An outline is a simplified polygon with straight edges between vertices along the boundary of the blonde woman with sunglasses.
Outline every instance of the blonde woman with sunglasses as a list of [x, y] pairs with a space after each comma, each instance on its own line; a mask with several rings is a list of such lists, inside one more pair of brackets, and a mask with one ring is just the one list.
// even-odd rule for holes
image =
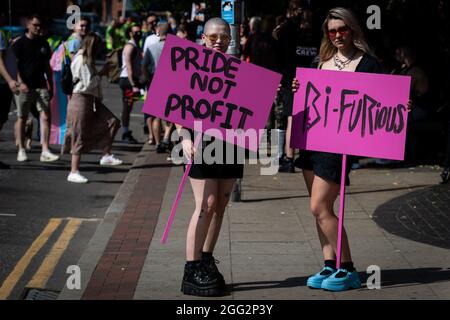
[[[333, 207], [339, 193], [341, 176], [342, 156], [337, 154], [307, 151], [302, 151], [296, 165], [302, 169], [306, 185], [311, 197], [310, 204], [310, 209], [316, 221], [316, 225], [324, 257], [324, 268], [316, 274], [308, 278], [307, 284], [310, 288], [334, 291], [341, 291], [360, 288], [361, 284], [359, 276], [354, 267], [346, 232], [343, 229], [342, 248], [342, 262], [340, 268], [336, 270], [336, 257], [338, 233], [338, 219], [335, 214]], [[328, 12], [322, 27], [323, 35], [319, 56], [315, 61], [313, 67], [325, 70], [330, 70], [346, 72], [358, 72], [381, 73], [381, 68], [365, 39], [360, 25], [355, 17], [349, 10], [342, 8], [334, 8]], [[352, 163], [350, 158], [346, 170], [346, 185], [350, 185], [349, 174]], [[300, 83], [294, 78], [292, 91], [297, 92]]]

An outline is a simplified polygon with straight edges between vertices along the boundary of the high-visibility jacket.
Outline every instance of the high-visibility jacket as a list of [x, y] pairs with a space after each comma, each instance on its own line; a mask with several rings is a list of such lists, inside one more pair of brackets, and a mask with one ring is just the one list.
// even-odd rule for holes
[[62, 37], [60, 36], [54, 35], [48, 38], [47, 37], [47, 41], [50, 47], [52, 52], [54, 52], [62, 42]]

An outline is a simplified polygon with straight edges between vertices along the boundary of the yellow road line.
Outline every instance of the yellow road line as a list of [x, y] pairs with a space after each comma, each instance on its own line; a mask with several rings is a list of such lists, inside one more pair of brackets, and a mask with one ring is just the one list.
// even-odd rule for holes
[[48, 223], [40, 235], [36, 239], [29, 248], [22, 258], [18, 262], [13, 270], [5, 280], [0, 288], [0, 299], [7, 299], [10, 294], [30, 263], [33, 258], [38, 252], [45, 244], [53, 233], [58, 227], [61, 223], [62, 219], [58, 219], [52, 218]]
[[53, 273], [56, 266], [65, 250], [66, 250], [71, 240], [76, 232], [79, 228], [81, 224], [81, 219], [70, 219], [59, 238], [53, 246], [49, 254], [45, 258], [38, 270], [30, 281], [27, 285], [28, 288], [44, 288], [48, 280]]

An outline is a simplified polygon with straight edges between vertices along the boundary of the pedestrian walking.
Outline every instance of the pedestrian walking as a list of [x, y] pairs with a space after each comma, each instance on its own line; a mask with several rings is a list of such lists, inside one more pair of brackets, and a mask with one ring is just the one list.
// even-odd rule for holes
[[103, 155], [100, 161], [100, 165], [110, 165], [114, 166], [122, 164], [122, 161], [118, 159], [111, 154], [112, 144], [115, 136], [120, 126], [120, 121], [101, 103], [102, 99], [101, 76], [107, 74], [108, 70], [108, 64], [98, 73], [95, 66], [95, 58], [100, 46], [100, 40], [94, 33], [90, 33], [83, 38], [81, 48], [75, 56], [71, 64], [71, 68], [74, 84], [73, 93], [68, 105], [67, 124], [67, 130], [64, 139], [63, 152], [70, 150], [72, 155], [71, 166], [71, 171], [67, 178], [68, 182], [81, 183], [87, 183], [88, 179], [80, 174], [79, 170], [81, 155], [86, 153], [95, 148], [102, 149]]
[[53, 85], [52, 74], [49, 62], [51, 55], [51, 51], [47, 42], [42, 36], [42, 20], [39, 15], [33, 14], [27, 19], [27, 32], [14, 43], [13, 48], [17, 61], [18, 71], [17, 75], [19, 84], [20, 94], [15, 96], [18, 118], [16, 124], [16, 134], [18, 149], [17, 161], [21, 162], [29, 160], [25, 150], [24, 134], [25, 126], [31, 106], [35, 104], [40, 116], [40, 121], [42, 152], [40, 157], [40, 161], [45, 162], [53, 162], [60, 158], [51, 152], [49, 148], [50, 118], [50, 100], [53, 94]]

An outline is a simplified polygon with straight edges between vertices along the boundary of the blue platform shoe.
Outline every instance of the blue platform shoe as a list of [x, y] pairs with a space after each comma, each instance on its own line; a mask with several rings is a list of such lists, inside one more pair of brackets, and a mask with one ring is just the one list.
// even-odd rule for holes
[[326, 278], [322, 283], [322, 289], [325, 290], [337, 292], [341, 291], [345, 291], [351, 289], [359, 289], [361, 286], [360, 278], [356, 270], [352, 272], [350, 272], [344, 269], [339, 269], [331, 275]]
[[321, 289], [322, 287], [322, 282], [334, 273], [336, 272], [336, 269], [334, 269], [330, 267], [324, 267], [321, 271], [312, 276], [309, 277], [307, 281], [307, 286], [314, 289]]

